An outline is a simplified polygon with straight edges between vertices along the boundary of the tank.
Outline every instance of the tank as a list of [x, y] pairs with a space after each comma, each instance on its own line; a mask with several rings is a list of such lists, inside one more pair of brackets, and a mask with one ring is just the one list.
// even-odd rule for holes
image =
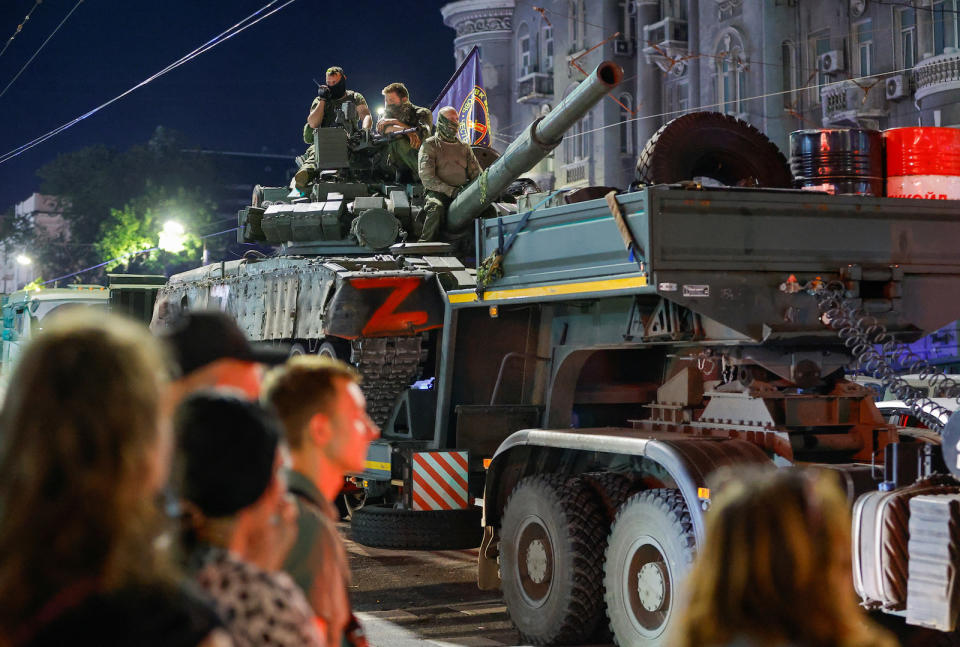
[[184, 310], [217, 308], [232, 315], [250, 339], [290, 344], [292, 353], [322, 353], [350, 362], [361, 372], [370, 415], [388, 437], [392, 431], [412, 436], [411, 429], [391, 429], [403, 393], [419, 379], [432, 377], [433, 369], [427, 365], [444, 320], [444, 291], [475, 287], [472, 224], [482, 214], [515, 212], [516, 205], [500, 201], [505, 191], [560, 143], [564, 133], [620, 81], [623, 71], [613, 62], [603, 62], [550, 114], [537, 120], [500, 156], [478, 154], [478, 159], [494, 158], [478, 178], [464, 189], [449, 209], [441, 243], [414, 243], [425, 189], [386, 164], [387, 139], [358, 128], [355, 105], [343, 103], [335, 126], [314, 130], [318, 176], [305, 195], [288, 187], [255, 187], [251, 204], [238, 212], [238, 240], [276, 247], [276, 253], [267, 256], [251, 250], [242, 259], [212, 264], [172, 276], [157, 296], [151, 328], [164, 328]]

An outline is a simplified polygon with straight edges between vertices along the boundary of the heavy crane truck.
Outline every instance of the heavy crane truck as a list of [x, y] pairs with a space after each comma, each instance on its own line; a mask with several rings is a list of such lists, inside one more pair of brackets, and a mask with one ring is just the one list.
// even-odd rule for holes
[[[914, 340], [960, 317], [960, 203], [829, 195], [801, 191], [699, 187], [691, 184], [649, 187], [572, 204], [543, 207], [477, 223], [477, 258], [494, 258], [503, 275], [479, 289], [446, 291], [438, 380], [438, 436], [488, 465], [482, 495], [484, 536], [479, 559], [480, 588], [502, 589], [509, 613], [524, 639], [536, 644], [583, 644], [608, 625], [619, 645], [666, 645], [681, 597], [683, 579], [703, 538], [711, 497], [708, 476], [720, 467], [815, 465], [834, 471], [854, 510], [854, 581], [865, 606], [907, 618], [905, 622], [951, 632], [957, 627], [960, 487], [945, 467], [937, 433], [896, 428], [882, 419], [867, 388], [846, 380], [844, 369], [861, 360], [882, 373], [886, 364], [874, 343]], [[928, 403], [913, 402], [936, 429]], [[503, 438], [525, 416], [528, 427]]]

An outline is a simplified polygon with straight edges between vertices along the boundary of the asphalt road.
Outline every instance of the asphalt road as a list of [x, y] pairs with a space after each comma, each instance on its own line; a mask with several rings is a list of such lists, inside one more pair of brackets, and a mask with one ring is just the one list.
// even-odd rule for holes
[[[339, 529], [345, 540], [353, 576], [351, 600], [363, 624], [372, 647], [488, 647], [522, 645], [509, 617], [499, 592], [480, 591], [475, 580], [477, 550], [441, 551], [400, 551], [369, 548], [348, 540], [348, 523], [340, 522]], [[941, 634], [903, 624], [902, 619], [875, 613], [872, 618], [894, 633], [903, 647], [943, 647], [960, 645], [960, 635], [948, 638]]]
[[[355, 544], [347, 539], [346, 543], [353, 576], [351, 599], [373, 647], [444, 646], [497, 646], [521, 644], [498, 593], [478, 590], [476, 580], [477, 550], [441, 551], [401, 551], [374, 549]], [[347, 524], [340, 523], [341, 534], [347, 536]]]

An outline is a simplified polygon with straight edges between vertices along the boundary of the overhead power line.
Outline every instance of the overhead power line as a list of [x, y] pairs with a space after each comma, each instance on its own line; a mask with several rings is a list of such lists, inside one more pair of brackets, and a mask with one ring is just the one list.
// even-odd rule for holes
[[279, 6], [271, 10], [266, 11], [281, 0], [271, 0], [266, 5], [171, 64], [120, 94], [106, 102], [46, 133], [20, 146], [0, 155], [0, 164], [4, 163], [41, 144], [144, 86], [197, 57], [288, 6], [297, 0], [287, 0]]
[[8, 39], [0, 52], [0, 57], [4, 54], [14, 40], [21, 32], [35, 10], [42, 4], [43, 0], [36, 0], [34, 5], [28, 12], [24, 19], [18, 24], [13, 34]]
[[74, 6], [34, 53], [0, 93], [0, 99], [2, 97], [30, 64], [53, 37], [57, 32], [83, 2], [85, 0], [79, 0]]

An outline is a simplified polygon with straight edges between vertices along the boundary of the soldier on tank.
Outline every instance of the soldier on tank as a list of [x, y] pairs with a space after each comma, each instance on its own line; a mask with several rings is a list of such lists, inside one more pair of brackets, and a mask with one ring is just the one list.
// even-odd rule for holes
[[410, 102], [408, 90], [403, 83], [396, 82], [388, 85], [382, 90], [385, 102], [384, 116], [376, 124], [377, 133], [386, 134], [415, 127], [416, 131], [394, 140], [389, 145], [389, 160], [396, 169], [408, 169], [414, 175], [414, 180], [418, 180], [418, 151], [423, 140], [430, 136], [432, 128], [432, 113], [428, 109], [416, 106]]
[[303, 131], [304, 142], [310, 145], [301, 159], [301, 165], [294, 177], [295, 187], [302, 192], [316, 174], [316, 165], [315, 148], [313, 144], [313, 128], [334, 126], [337, 109], [345, 102], [352, 102], [356, 106], [358, 115], [362, 121], [362, 128], [369, 130], [372, 124], [372, 118], [364, 96], [358, 92], [346, 89], [346, 75], [341, 67], [335, 66], [326, 69], [326, 84], [318, 87], [318, 96], [313, 100]]
[[456, 109], [447, 105], [439, 111], [435, 134], [424, 141], [420, 149], [418, 161], [420, 179], [426, 190], [424, 207], [421, 213], [422, 227], [419, 242], [430, 242], [436, 240], [446, 217], [446, 211], [461, 189], [480, 174], [480, 167], [470, 146], [462, 142], [457, 138], [459, 119]]

